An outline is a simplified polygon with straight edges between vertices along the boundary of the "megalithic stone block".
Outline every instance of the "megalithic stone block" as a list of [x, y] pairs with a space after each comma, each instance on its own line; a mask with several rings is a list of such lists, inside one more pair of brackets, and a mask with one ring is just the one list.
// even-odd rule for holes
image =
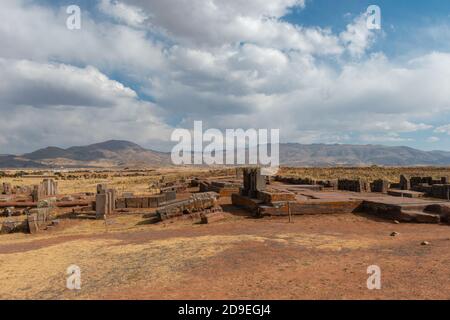
[[3, 183], [3, 193], [7, 195], [10, 195], [12, 192], [12, 185], [9, 183]]
[[107, 199], [106, 214], [108, 215], [112, 213], [113, 209], [112, 200], [113, 202], [112, 192], [108, 191], [106, 193]]
[[32, 201], [35, 202], [39, 202], [41, 199], [40, 187], [39, 185], [35, 185], [33, 188], [32, 195]]
[[383, 193], [387, 193], [389, 188], [389, 181], [381, 179], [377, 180], [375, 180], [372, 184], [372, 192]]
[[58, 182], [54, 181], [53, 182], [53, 195], [57, 195], [58, 193]]
[[38, 222], [38, 217], [37, 213], [30, 213], [27, 218], [28, 228], [30, 233], [33, 234], [37, 233], [39, 231]]
[[104, 194], [97, 194], [96, 197], [96, 218], [99, 219], [104, 219], [107, 213], [108, 207], [108, 197], [106, 193], [102, 193]]
[[98, 184], [97, 187], [97, 194], [101, 194], [106, 192], [107, 188], [107, 185], [105, 184]]
[[117, 192], [115, 189], [108, 189], [108, 192], [111, 193], [111, 211], [117, 210], [116, 209]]
[[411, 183], [409, 178], [404, 175], [401, 175], [400, 180], [400, 189], [403, 190], [410, 190], [411, 188]]

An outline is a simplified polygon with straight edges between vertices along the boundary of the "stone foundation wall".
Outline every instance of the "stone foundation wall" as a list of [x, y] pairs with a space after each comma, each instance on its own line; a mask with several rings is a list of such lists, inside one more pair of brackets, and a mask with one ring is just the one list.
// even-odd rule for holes
[[374, 192], [387, 194], [389, 187], [389, 181], [380, 179], [372, 182], [371, 187], [371, 191]]
[[353, 180], [343, 179], [339, 179], [338, 182], [338, 190], [344, 191], [359, 192], [371, 192], [370, 188], [370, 184], [366, 181], [361, 179]]

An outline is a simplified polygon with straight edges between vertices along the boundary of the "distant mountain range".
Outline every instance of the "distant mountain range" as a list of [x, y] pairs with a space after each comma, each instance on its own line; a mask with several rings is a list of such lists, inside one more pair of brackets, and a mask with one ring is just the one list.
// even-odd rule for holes
[[[284, 166], [319, 166], [323, 167], [338, 166], [365, 166], [372, 165], [395, 166], [450, 166], [450, 152], [442, 151], [422, 151], [408, 147], [390, 147], [379, 145], [333, 145], [317, 144], [307, 145], [291, 143], [280, 144], [280, 163]], [[134, 143], [126, 141], [111, 140], [106, 142], [85, 146], [73, 147], [66, 149], [55, 147], [49, 147], [21, 155], [0, 155], [0, 168], [57, 168], [64, 167], [68, 168], [85, 167], [143, 167], [166, 166], [171, 165], [170, 154], [146, 149]]]
[[391, 147], [379, 145], [346, 145], [338, 144], [332, 145], [318, 144], [306, 145], [289, 143], [280, 145], [280, 161], [283, 165], [290, 166], [364, 166], [372, 165], [391, 166], [421, 166], [425, 165], [434, 166], [445, 166], [450, 165], [450, 152], [442, 151], [423, 151], [408, 147], [401, 146]]
[[170, 164], [170, 154], [151, 150], [147, 150], [134, 143], [126, 141], [111, 140], [101, 143], [84, 146], [73, 147], [66, 149], [55, 147], [49, 147], [25, 154], [17, 156], [10, 155], [4, 156], [0, 156], [0, 168], [34, 168], [87, 167], [126, 167], [130, 166], [135, 167], [161, 166]]

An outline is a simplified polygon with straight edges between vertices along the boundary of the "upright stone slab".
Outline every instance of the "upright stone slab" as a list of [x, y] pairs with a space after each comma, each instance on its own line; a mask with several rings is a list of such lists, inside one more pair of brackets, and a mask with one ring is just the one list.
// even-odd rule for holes
[[107, 189], [107, 185], [105, 184], [98, 184], [97, 187], [97, 194], [101, 194], [105, 193]]
[[54, 191], [53, 195], [57, 195], [58, 193], [58, 182], [54, 181], [53, 182], [53, 193]]
[[244, 175], [243, 179], [244, 185], [240, 192], [244, 196], [248, 196], [252, 198], [257, 198], [258, 192], [265, 191], [267, 182], [266, 177], [261, 175], [261, 170], [258, 168], [246, 168], [243, 173]]
[[401, 175], [400, 180], [400, 189], [403, 190], [411, 190], [411, 183], [409, 178], [404, 175]]
[[41, 189], [42, 191], [41, 192], [43, 196], [55, 196], [58, 192], [58, 183], [56, 182], [52, 179], [44, 179], [40, 184]]
[[113, 209], [113, 204], [112, 206], [113, 199], [112, 192], [108, 191], [106, 193], [107, 198], [106, 215], [108, 215], [112, 213]]
[[112, 211], [116, 210], [117, 191], [115, 190], [117, 189], [109, 189], [109, 192], [111, 192], [111, 205]]
[[32, 192], [32, 201], [35, 202], [39, 202], [41, 199], [40, 185], [35, 185]]
[[380, 180], [375, 180], [372, 184], [372, 192], [383, 193], [387, 194], [389, 187], [389, 183], [387, 180], [379, 179]]
[[38, 222], [38, 214], [36, 213], [30, 213], [27, 217], [27, 219], [28, 229], [31, 234], [35, 234], [39, 231]]
[[107, 213], [108, 203], [108, 197], [106, 193], [102, 193], [104, 194], [97, 194], [96, 197], [96, 218], [99, 219], [104, 219]]
[[50, 193], [49, 179], [48, 181], [48, 179], [44, 179], [42, 183], [44, 192], [44, 193], [47, 197]]
[[264, 191], [266, 188], [267, 181], [265, 176], [261, 175], [261, 169], [257, 168], [253, 173], [254, 177], [252, 178], [255, 179], [255, 187], [256, 191]]
[[12, 185], [9, 183], [3, 183], [3, 193], [7, 195], [11, 195], [12, 193]]

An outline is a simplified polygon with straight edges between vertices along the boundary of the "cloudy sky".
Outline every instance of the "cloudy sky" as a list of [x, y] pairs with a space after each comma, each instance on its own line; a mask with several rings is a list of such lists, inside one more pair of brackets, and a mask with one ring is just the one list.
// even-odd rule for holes
[[[206, 128], [279, 128], [282, 142], [407, 145], [427, 150], [437, 149], [450, 150], [450, 2], [439, 0], [418, 1], [400, 0], [371, 1], [359, 0], [88, 0], [83, 1], [3, 0], [0, 12], [0, 154], [25, 152], [50, 145], [63, 147], [93, 143], [111, 139], [126, 139], [157, 150], [167, 150], [173, 128], [193, 128], [193, 120], [202, 120]], [[367, 30], [365, 12], [370, 4], [380, 5], [382, 17], [382, 30]], [[81, 30], [69, 30], [66, 25], [68, 5], [78, 5], [81, 9]]]

